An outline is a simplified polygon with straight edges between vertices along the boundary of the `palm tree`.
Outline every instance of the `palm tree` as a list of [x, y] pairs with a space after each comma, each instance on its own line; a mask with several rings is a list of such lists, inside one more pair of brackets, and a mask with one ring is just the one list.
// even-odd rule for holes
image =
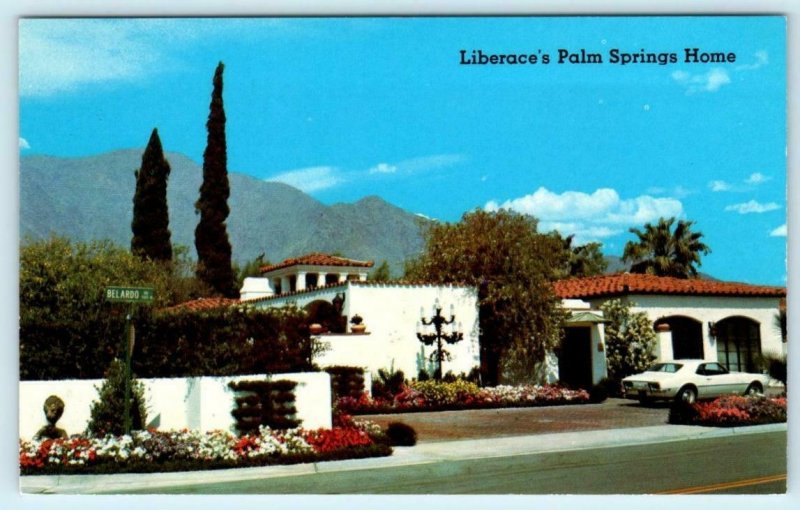
[[630, 271], [634, 273], [641, 273], [684, 278], [697, 277], [696, 265], [701, 265], [700, 256], [710, 253], [710, 248], [699, 240], [704, 234], [697, 232], [692, 232], [691, 228], [695, 222], [679, 220], [673, 232], [672, 226], [675, 222], [675, 217], [668, 219], [660, 218], [656, 225], [646, 223], [643, 231], [637, 228], [632, 228], [628, 230], [638, 237], [638, 241], [629, 241], [624, 248], [623, 261], [632, 263]]
[[582, 245], [573, 245], [574, 238], [574, 234], [562, 238], [558, 232], [554, 232], [555, 237], [561, 241], [565, 260], [557, 275], [561, 278], [594, 276], [603, 274], [606, 271], [608, 264], [603, 256], [600, 243], [593, 242]]

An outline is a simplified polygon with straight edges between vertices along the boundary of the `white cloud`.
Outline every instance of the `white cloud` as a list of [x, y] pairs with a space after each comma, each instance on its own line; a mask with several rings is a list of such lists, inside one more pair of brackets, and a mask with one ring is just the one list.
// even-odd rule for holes
[[758, 172], [756, 172], [747, 177], [749, 178], [744, 181], [748, 184], [760, 184], [766, 182], [772, 178]]
[[338, 169], [330, 166], [319, 166], [292, 170], [276, 175], [265, 180], [285, 183], [302, 191], [308, 193], [325, 189], [341, 184], [345, 180], [338, 175]]
[[[675, 81], [686, 88], [686, 95], [704, 92], [716, 92], [723, 86], [732, 83], [729, 72], [724, 68], [714, 68], [704, 73], [690, 73], [686, 71], [680, 70], [674, 72], [670, 75]], [[736, 66], [733, 70], [735, 72], [750, 71], [758, 69], [768, 64], [769, 58], [767, 51], [762, 50], [755, 53], [755, 61], [751, 64], [744, 64]]]
[[685, 71], [675, 71], [670, 75], [674, 80], [685, 87], [687, 94], [693, 94], [699, 92], [716, 92], [724, 85], [731, 83], [730, 77], [727, 71], [721, 68], [715, 68], [704, 73], [696, 74], [692, 74]]
[[30, 146], [28, 142], [25, 138], [19, 137], [19, 149], [23, 150], [26, 149], [30, 149]]
[[379, 163], [379, 164], [369, 169], [369, 174], [382, 173], [386, 174], [391, 173], [395, 173], [397, 170], [397, 166], [391, 165], [387, 163]]
[[774, 202], [762, 204], [754, 200], [743, 203], [730, 205], [725, 207], [725, 211], [734, 211], [741, 214], [756, 213], [762, 213], [774, 210], [780, 209], [780, 205]]
[[775, 237], [786, 237], [787, 235], [787, 226], [788, 225], [784, 224], [774, 229], [770, 232], [770, 236]]
[[[246, 37], [263, 37], [285, 33], [288, 25], [280, 20], [246, 19], [226, 20], [222, 23], [213, 18], [164, 18], [160, 19], [138, 18], [102, 18], [84, 19], [22, 19], [19, 24], [19, 96], [44, 96], [77, 90], [87, 85], [103, 83], [135, 81], [144, 77], [180, 67], [182, 63], [169, 56], [181, 53], [174, 50], [200, 39], [205, 41], [224, 35], [234, 35], [240, 40]], [[208, 73], [212, 72], [216, 61], [211, 61]]]
[[709, 183], [709, 187], [713, 192], [730, 191], [731, 189], [731, 185], [724, 181], [718, 180], [714, 180]]
[[683, 211], [681, 202], [673, 198], [658, 198], [646, 195], [623, 200], [615, 190], [608, 188], [599, 189], [590, 194], [576, 191], [568, 191], [558, 194], [541, 187], [535, 193], [500, 203], [492, 200], [486, 204], [485, 209], [491, 211], [506, 209], [534, 216], [539, 219], [542, 230], [557, 230], [563, 234], [575, 234], [579, 242], [600, 239], [621, 233], [625, 227], [639, 225], [665, 217], [680, 216]]
[[736, 71], [748, 71], [757, 69], [766, 65], [769, 63], [768, 52], [762, 50], [755, 53], [756, 61], [752, 64], [744, 64], [736, 67]]
[[656, 186], [648, 188], [645, 193], [656, 195], [669, 195], [673, 196], [677, 198], [685, 198], [697, 192], [696, 191], [682, 186], [678, 185], [670, 189]]
[[467, 158], [461, 154], [437, 154], [400, 161], [396, 165], [398, 171], [406, 173], [415, 173], [443, 168], [455, 165], [464, 162]]
[[155, 63], [161, 57], [157, 46], [148, 42], [134, 26], [117, 20], [104, 19], [90, 20], [66, 19], [31, 19], [20, 21], [19, 52], [20, 96], [42, 96], [64, 91], [71, 91], [84, 84], [124, 80], [130, 80], [152, 70]]
[[408, 159], [393, 163], [382, 162], [370, 168], [367, 172], [372, 175], [379, 174], [387, 175], [394, 174], [400, 174], [407, 175], [440, 169], [452, 166], [460, 163], [466, 161], [466, 156], [459, 154], [437, 154]]

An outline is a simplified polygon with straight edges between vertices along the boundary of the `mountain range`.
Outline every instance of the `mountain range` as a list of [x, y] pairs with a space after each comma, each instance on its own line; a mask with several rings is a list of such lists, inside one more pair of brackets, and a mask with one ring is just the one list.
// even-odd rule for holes
[[[395, 206], [376, 196], [368, 196], [354, 203], [324, 204], [299, 190], [283, 183], [260, 180], [246, 174], [229, 172], [231, 194], [228, 202], [231, 210], [227, 227], [235, 261], [242, 265], [264, 253], [266, 261], [275, 263], [291, 257], [313, 252], [337, 253], [349, 258], [388, 262], [393, 276], [402, 276], [404, 260], [419, 254], [423, 248], [422, 229], [429, 220]], [[20, 157], [20, 234], [22, 239], [40, 239], [55, 235], [67, 237], [75, 241], [107, 239], [121, 246], [129, 246], [131, 240], [132, 202], [135, 189], [135, 172], [141, 164], [142, 149], [125, 149], [88, 157], [70, 158], [37, 155]], [[202, 179], [202, 166], [181, 153], [167, 152], [166, 156], [171, 166], [168, 188], [169, 218], [173, 244], [188, 246], [194, 259], [194, 230], [199, 219], [194, 209]], [[623, 271], [629, 268], [619, 257], [606, 255], [609, 273]]]
[[[274, 263], [290, 257], [312, 252], [338, 253], [350, 258], [375, 261], [377, 265], [386, 259], [395, 276], [401, 275], [404, 260], [421, 252], [423, 245], [421, 230], [426, 220], [390, 204], [376, 196], [369, 196], [351, 204], [326, 205], [287, 184], [263, 181], [241, 173], [229, 172], [231, 193], [228, 203], [231, 210], [226, 225], [235, 261], [243, 263], [265, 254], [265, 259]], [[139, 168], [143, 149], [129, 149], [81, 158], [66, 158], [46, 156], [28, 156], [20, 158], [20, 234], [22, 239], [42, 239], [56, 234], [77, 241], [108, 239], [122, 246], [130, 246], [133, 195], [135, 190], [135, 170]], [[202, 166], [180, 153], [165, 153], [171, 169], [168, 185], [169, 218], [173, 244], [189, 246], [194, 257], [194, 232], [198, 219], [194, 209], [202, 179]]]

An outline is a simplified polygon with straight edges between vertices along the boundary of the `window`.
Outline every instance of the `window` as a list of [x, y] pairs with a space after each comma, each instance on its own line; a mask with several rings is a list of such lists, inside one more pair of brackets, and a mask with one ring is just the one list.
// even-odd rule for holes
[[719, 375], [726, 374], [728, 371], [722, 366], [718, 363], [708, 363], [702, 366], [704, 371], [704, 375]]
[[761, 353], [760, 324], [746, 317], [732, 317], [716, 322], [717, 336], [717, 347], [718, 361], [733, 371], [748, 372], [756, 372], [756, 363]]

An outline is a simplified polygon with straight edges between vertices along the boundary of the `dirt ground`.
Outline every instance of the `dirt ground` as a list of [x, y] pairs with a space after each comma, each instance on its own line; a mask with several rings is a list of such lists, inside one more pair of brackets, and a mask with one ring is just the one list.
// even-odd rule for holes
[[385, 426], [394, 420], [411, 425], [417, 432], [419, 442], [427, 442], [512, 436], [590, 430], [652, 426], [666, 424], [669, 408], [668, 404], [657, 404], [645, 407], [633, 400], [610, 399], [600, 404], [595, 404], [526, 408], [519, 408], [374, 415], [358, 416]]

